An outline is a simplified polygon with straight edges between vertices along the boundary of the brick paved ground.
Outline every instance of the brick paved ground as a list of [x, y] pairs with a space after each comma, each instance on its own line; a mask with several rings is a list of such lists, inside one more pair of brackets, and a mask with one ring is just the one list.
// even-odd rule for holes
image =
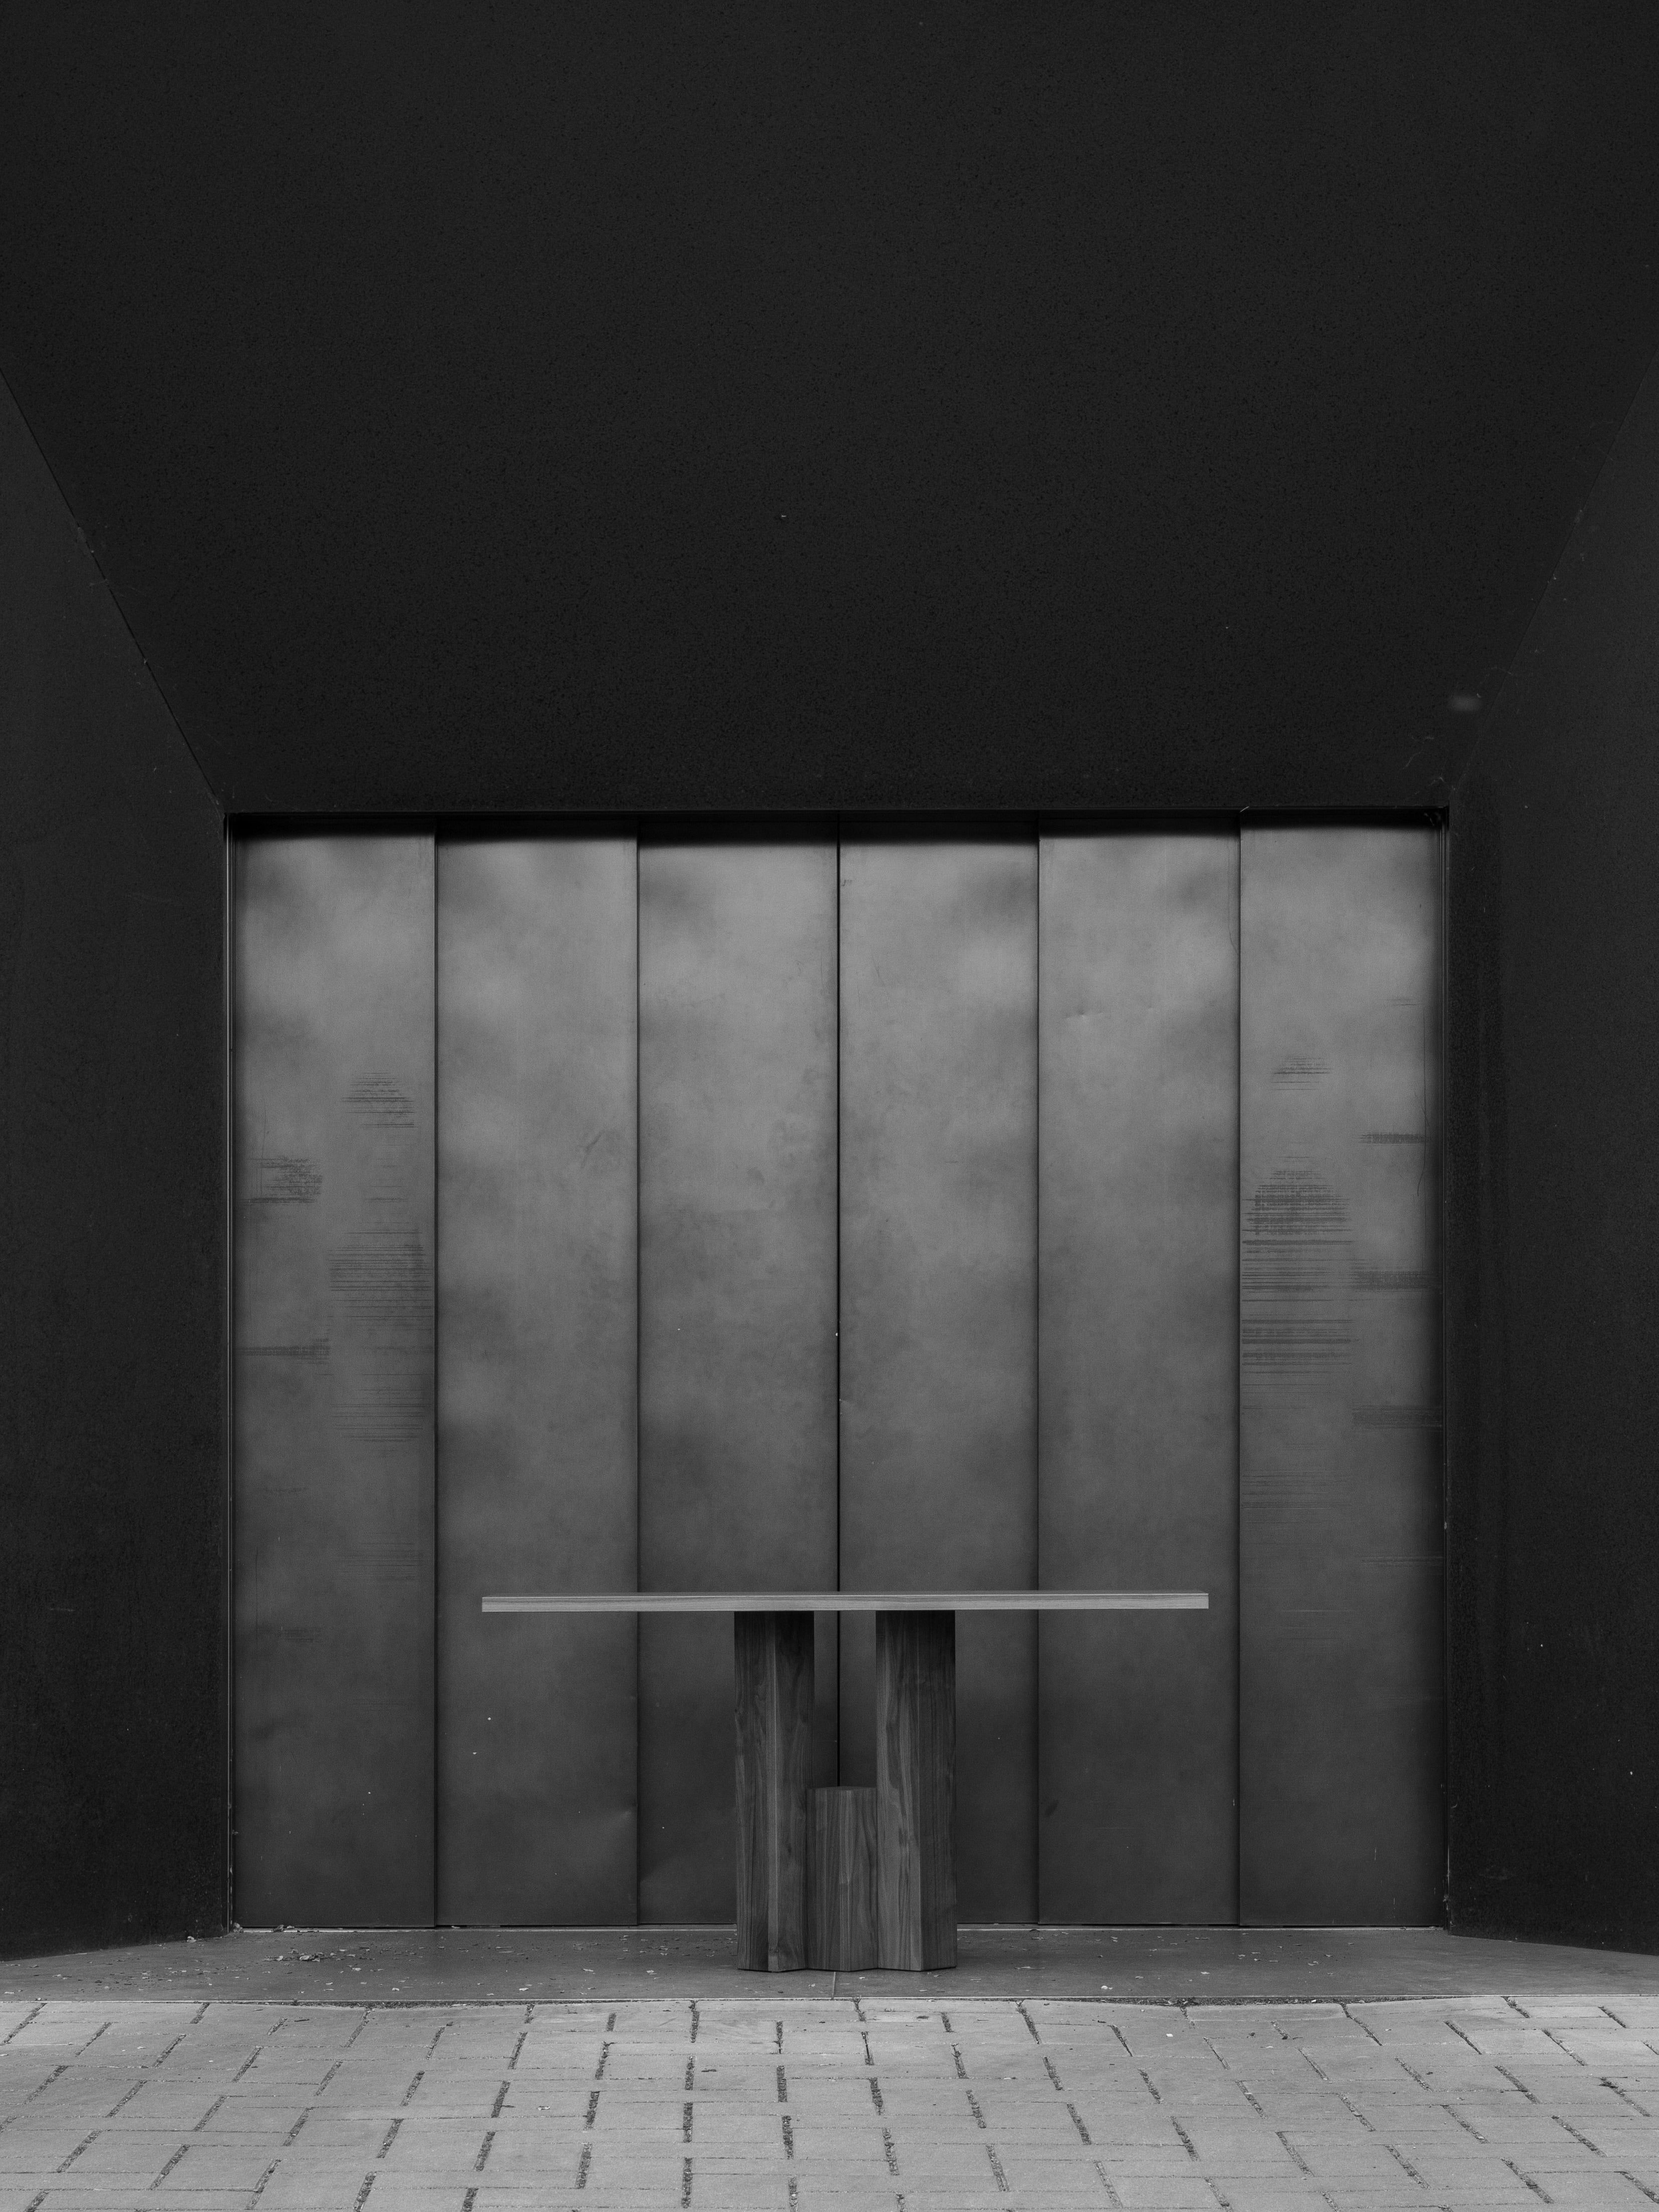
[[874, 2001], [363, 2007], [133, 2001], [0, 2005], [0, 2212], [322, 2208], [329, 2212], [491, 2212], [491, 2208], [693, 2208], [714, 2212], [1067, 2207], [1257, 2208], [1630, 2207], [1659, 2201], [1659, 1996], [1571, 2001], [1560, 1997], [1212, 2007], [967, 2001], [952, 2006]]

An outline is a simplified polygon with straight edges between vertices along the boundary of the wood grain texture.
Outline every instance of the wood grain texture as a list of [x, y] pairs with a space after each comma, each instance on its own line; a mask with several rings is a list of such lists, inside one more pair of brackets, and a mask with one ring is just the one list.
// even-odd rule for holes
[[234, 1036], [235, 1200], [235, 1913], [251, 1923], [430, 1925], [434, 1913], [434, 848], [429, 835], [250, 837], [237, 852]]
[[[848, 837], [842, 852], [841, 938], [842, 1508], [840, 1584], [851, 1589], [1001, 1588], [1036, 1583], [1036, 853], [1034, 839], [996, 836], [942, 839], [876, 834]], [[964, 1911], [975, 1919], [1027, 1921], [1036, 1917], [1036, 1631], [1030, 1620], [964, 1618], [958, 1648], [962, 1762], [957, 1843]], [[872, 1781], [873, 1639], [849, 1622], [842, 1640], [842, 1780]]]
[[[738, 838], [644, 841], [640, 852], [640, 1587], [644, 1589], [809, 1589], [836, 1585], [836, 887], [834, 846], [824, 840]], [[722, 1747], [729, 1743], [729, 1642], [721, 1623], [641, 1621], [640, 1917], [646, 1922], [726, 1920], [732, 1913], [731, 1798]]]
[[796, 1971], [806, 1965], [807, 1797], [810, 1784], [814, 1692], [814, 1633], [811, 1615], [790, 1613], [737, 1615], [734, 1625], [736, 1956], [738, 1967], [767, 1972]]
[[863, 1972], [878, 1965], [879, 1946], [876, 1905], [877, 1867], [876, 1793], [872, 1788], [819, 1788], [808, 1794], [807, 1965], [816, 1970]]
[[957, 1741], [954, 1614], [945, 1612], [880, 1613], [876, 1618], [876, 1801], [879, 1964], [884, 1967], [915, 1971], [951, 1966], [956, 1964], [957, 1892], [952, 1843]]
[[439, 1917], [447, 1923], [617, 1925], [635, 1919], [635, 1632], [629, 1620], [485, 1624], [478, 1599], [502, 1580], [532, 1574], [550, 1591], [628, 1589], [636, 1583], [636, 856], [631, 836], [444, 837], [438, 847], [439, 1336]]
[[1241, 1913], [1244, 1922], [1423, 1923], [1440, 1918], [1444, 1872], [1442, 1401], [1439, 1278], [1440, 844], [1432, 828], [1245, 828], [1242, 838], [1241, 1153]]
[[1237, 1915], [1237, 830], [1231, 825], [1047, 834], [1041, 842], [1039, 1547], [1044, 1586], [1172, 1585], [1208, 1589], [1204, 1621], [1057, 1618], [1040, 1627], [1040, 1866], [1042, 1918], [1064, 1923], [1231, 1922]]

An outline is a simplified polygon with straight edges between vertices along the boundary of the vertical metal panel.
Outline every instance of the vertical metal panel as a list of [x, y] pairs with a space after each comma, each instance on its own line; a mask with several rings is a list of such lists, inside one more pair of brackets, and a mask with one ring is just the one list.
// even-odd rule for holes
[[[1036, 860], [1035, 841], [989, 838], [938, 842], [874, 835], [847, 841], [842, 854], [842, 1469], [841, 1581], [844, 1588], [1020, 1587], [1036, 1580], [1035, 1486]], [[957, 1871], [961, 1913], [969, 1921], [1034, 1917], [1035, 1626], [1030, 1617], [970, 1615], [961, 1622], [957, 1649], [958, 1732]], [[843, 1779], [874, 1781], [861, 1765], [874, 1694], [872, 1640], [847, 1622], [842, 1640]]]
[[[642, 842], [640, 855], [640, 1558], [641, 1589], [834, 1588], [836, 1568], [836, 887], [834, 848], [827, 841]], [[642, 1921], [730, 1920], [733, 1909], [731, 1635], [723, 1620], [643, 1620], [640, 1633], [640, 1916]]]
[[1427, 1922], [1438, 1917], [1443, 1885], [1441, 1395], [1438, 1277], [1438, 1059], [1441, 902], [1437, 833], [1428, 828], [1246, 829], [1242, 838], [1241, 1177], [1241, 1895], [1246, 1922]]
[[631, 1619], [481, 1618], [485, 1590], [631, 1589], [636, 1577], [636, 1146], [635, 849], [632, 836], [445, 839], [438, 853], [439, 1073], [439, 1915], [445, 1923], [630, 1923], [635, 1913], [635, 1637]]
[[235, 944], [235, 1912], [249, 1923], [428, 1924], [434, 1913], [433, 1225], [434, 878], [430, 836], [255, 837], [239, 852]]
[[1053, 1615], [1041, 1620], [1039, 1844], [1041, 1917], [1062, 1923], [1231, 1922], [1237, 1914], [1237, 842], [1228, 829], [1045, 836], [1041, 847], [1039, 1549], [1043, 1587], [1200, 1588], [1211, 1595], [1206, 1613]]

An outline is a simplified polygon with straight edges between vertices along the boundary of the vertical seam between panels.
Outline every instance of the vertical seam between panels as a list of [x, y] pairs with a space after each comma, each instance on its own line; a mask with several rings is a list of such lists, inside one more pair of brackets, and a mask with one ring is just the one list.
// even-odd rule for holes
[[1237, 943], [1236, 983], [1236, 1156], [1233, 1241], [1235, 1257], [1235, 1480], [1236, 1501], [1235, 1579], [1235, 1802], [1236, 1913], [1240, 1926], [1245, 1924], [1243, 1839], [1243, 1028], [1245, 950], [1243, 918], [1244, 823], [1242, 816], [1236, 824], [1235, 927]]
[[1441, 1924], [1449, 1927], [1451, 1899], [1451, 1801], [1452, 1773], [1450, 1474], [1453, 1440], [1449, 1419], [1451, 1362], [1449, 1261], [1451, 1250], [1449, 1150], [1451, 1057], [1449, 1048], [1450, 966], [1450, 821], [1449, 810], [1437, 825], [1436, 884], [1439, 950], [1437, 981], [1439, 998], [1434, 1041], [1438, 1057], [1435, 1084], [1434, 1164], [1437, 1181], [1436, 1274], [1439, 1299], [1441, 1365], [1438, 1394], [1442, 1421], [1440, 1456], [1442, 1541], [1441, 1595], [1442, 1687], [1442, 1882]]
[[225, 1179], [224, 1381], [224, 1481], [225, 1545], [222, 1574], [225, 1609], [224, 1641], [224, 1918], [228, 1927], [234, 1923], [235, 1906], [235, 1367], [236, 1168], [235, 1126], [234, 967], [236, 940], [234, 900], [237, 878], [237, 838], [227, 820], [224, 860], [224, 919], [222, 930], [225, 1091], [223, 1150]]
[[[833, 917], [834, 950], [835, 1038], [833, 1098], [833, 1130], [835, 1151], [835, 1243], [833, 1412], [836, 1462], [835, 1543], [836, 1589], [842, 1586], [842, 818], [838, 811], [833, 825], [832, 845], [835, 890]], [[836, 1784], [842, 1785], [842, 1616], [838, 1613], [833, 1618], [835, 1649]]]
[[441, 1897], [441, 1638], [440, 1570], [441, 1510], [440, 1470], [440, 1360], [439, 1268], [441, 1200], [439, 1182], [440, 1054], [439, 921], [440, 826], [433, 823], [432, 923], [432, 1098], [431, 1161], [433, 1206], [432, 1227], [432, 1612], [433, 1631], [432, 1735], [432, 1923], [437, 1925]]
[[[641, 1017], [642, 957], [641, 878], [643, 823], [636, 817], [634, 826], [635, 929], [635, 1149], [634, 1178], [635, 1200], [635, 1589], [641, 1588], [642, 1556], [642, 1313], [643, 1294], [641, 1256], [642, 1222], [641, 1182], [642, 1170]], [[635, 1644], [635, 1925], [640, 1925], [641, 1864], [643, 1840], [642, 1766], [641, 1759], [644, 1615], [636, 1613], [634, 1620]]]
[[[1033, 1051], [1032, 1259], [1031, 1350], [1033, 1476], [1031, 1522], [1033, 1588], [1042, 1588], [1041, 1540], [1042, 1504], [1041, 1413], [1042, 1028], [1042, 825], [1040, 815], [1032, 824], [1034, 901], [1032, 1046]], [[1033, 1917], [1040, 1923], [1043, 1919], [1041, 1850], [1042, 1753], [1042, 1705], [1041, 1685], [1042, 1631], [1040, 1617], [1034, 1616], [1031, 1625], [1033, 1642], [1032, 1707], [1033, 1790], [1030, 1812]]]

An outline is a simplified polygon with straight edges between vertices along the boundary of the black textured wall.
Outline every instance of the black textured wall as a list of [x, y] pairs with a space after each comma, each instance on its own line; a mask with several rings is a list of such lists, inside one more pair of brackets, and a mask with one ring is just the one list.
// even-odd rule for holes
[[[513, 10], [374, 0], [227, 10], [210, 0], [14, 10], [0, 88], [0, 364], [106, 577], [106, 592], [24, 434], [5, 423], [0, 851], [4, 853], [4, 1524], [0, 1538], [0, 1944], [207, 1926], [222, 1910], [222, 989], [220, 811], [1443, 806], [1452, 795], [1452, 1900], [1468, 1924], [1659, 1941], [1659, 1881], [1643, 1854], [1656, 1802], [1648, 1360], [1653, 1285], [1648, 985], [1659, 915], [1644, 846], [1654, 775], [1652, 394], [1601, 482], [1495, 716], [1488, 711], [1659, 340], [1659, 19], [1647, 0], [1312, 0], [811, 8], [631, 0]], [[203, 772], [143, 672], [125, 617]]]
[[222, 838], [219, 812], [9, 397], [0, 386], [0, 1948], [14, 1952], [221, 1926], [224, 1907], [223, 1006]]
[[1453, 1736], [1450, 1828], [1454, 1923], [1659, 1948], [1659, 373], [1650, 374], [1565, 553], [1452, 807], [1453, 1270], [1451, 1636]]

